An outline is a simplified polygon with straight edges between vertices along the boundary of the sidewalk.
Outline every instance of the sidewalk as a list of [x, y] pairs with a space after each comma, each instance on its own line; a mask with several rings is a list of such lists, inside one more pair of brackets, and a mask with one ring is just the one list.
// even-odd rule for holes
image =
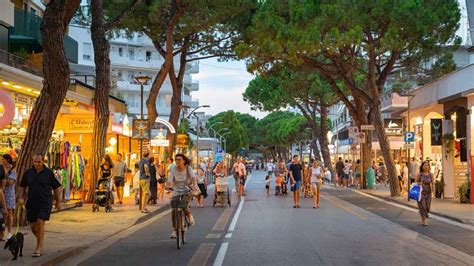
[[123, 205], [113, 205], [114, 210], [107, 214], [102, 206], [99, 212], [93, 213], [91, 204], [85, 204], [81, 207], [78, 207], [64, 211], [53, 213], [50, 221], [46, 223], [45, 244], [42, 258], [33, 258], [31, 257], [35, 247], [36, 240], [29, 227], [25, 227], [21, 228], [20, 232], [24, 233], [25, 237], [23, 257], [19, 257], [17, 261], [12, 261], [12, 254], [3, 249], [4, 242], [0, 242], [2, 250], [0, 252], [0, 265], [40, 265], [51, 262], [58, 258], [71, 256], [81, 250], [122, 231], [136, 224], [141, 223], [152, 217], [165, 209], [170, 204], [166, 196], [165, 200], [157, 205], [146, 207], [150, 210], [150, 214], [143, 214], [139, 212], [138, 205], [134, 205], [133, 198], [126, 198]]
[[[458, 200], [452, 199], [441, 199], [433, 198], [431, 208], [431, 213], [440, 216], [462, 223], [474, 225], [474, 204], [461, 204]], [[390, 197], [390, 191], [389, 186], [381, 186], [377, 185], [376, 189], [366, 190], [358, 190], [364, 193], [372, 195], [390, 201], [402, 204], [406, 206], [418, 209], [417, 202], [413, 200], [407, 201], [407, 197], [405, 193], [402, 197]]]

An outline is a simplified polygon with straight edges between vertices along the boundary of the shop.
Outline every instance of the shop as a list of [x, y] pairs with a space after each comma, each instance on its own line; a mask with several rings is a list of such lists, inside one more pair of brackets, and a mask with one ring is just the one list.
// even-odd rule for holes
[[472, 115], [474, 104], [474, 79], [474, 65], [469, 65], [437, 80], [416, 89], [412, 92], [414, 96], [411, 102], [410, 111], [410, 131], [415, 132], [415, 147], [410, 152], [417, 157], [431, 162], [433, 173], [439, 170], [438, 180], [444, 179], [444, 198], [459, 198], [459, 188], [470, 179], [472, 184], [472, 175], [470, 170], [472, 165], [473, 149], [472, 133], [474, 121]]

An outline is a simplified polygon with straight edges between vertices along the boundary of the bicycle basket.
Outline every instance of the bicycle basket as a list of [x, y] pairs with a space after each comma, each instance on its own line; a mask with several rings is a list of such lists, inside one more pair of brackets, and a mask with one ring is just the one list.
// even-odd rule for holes
[[171, 207], [174, 208], [184, 208], [188, 207], [189, 203], [189, 196], [185, 195], [181, 196], [177, 196], [172, 198], [171, 201]]

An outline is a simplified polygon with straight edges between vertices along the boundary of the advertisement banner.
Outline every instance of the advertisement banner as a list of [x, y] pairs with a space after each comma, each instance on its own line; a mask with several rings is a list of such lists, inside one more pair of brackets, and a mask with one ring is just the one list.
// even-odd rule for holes
[[433, 146], [437, 146], [442, 145], [442, 119], [431, 119], [430, 123], [431, 131], [431, 145]]
[[135, 139], [148, 139], [150, 138], [149, 133], [149, 124], [147, 119], [133, 119], [133, 126], [132, 137]]
[[403, 134], [403, 119], [401, 118], [387, 118], [385, 119], [384, 120], [384, 126], [385, 132], [387, 136], [402, 136]]

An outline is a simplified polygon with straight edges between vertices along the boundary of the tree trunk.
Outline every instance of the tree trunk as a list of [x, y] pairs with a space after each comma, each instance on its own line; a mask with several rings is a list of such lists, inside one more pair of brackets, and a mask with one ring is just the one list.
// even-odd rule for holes
[[[172, 87], [173, 93], [171, 101], [171, 112], [170, 116], [169, 121], [175, 128], [178, 128], [179, 119], [182, 106], [183, 105], [181, 97], [182, 93], [182, 82], [176, 79], [174, 75], [174, 65], [173, 62], [169, 71], [169, 75]], [[168, 149], [168, 153], [172, 155], [175, 145], [175, 135], [168, 132], [167, 137], [170, 142]]]
[[374, 123], [375, 129], [380, 147], [388, 173], [388, 179], [390, 182], [390, 189], [392, 197], [400, 196], [400, 189], [399, 184], [398, 177], [396, 173], [395, 165], [390, 151], [390, 145], [383, 126], [383, 120], [381, 116], [380, 107], [378, 104], [374, 112], [372, 112]]
[[91, 25], [91, 34], [94, 50], [96, 73], [96, 89], [93, 101], [95, 110], [95, 115], [93, 133], [93, 148], [92, 152], [90, 186], [87, 194], [86, 201], [90, 203], [94, 201], [94, 191], [98, 178], [100, 164], [105, 152], [110, 113], [109, 112], [109, 95], [111, 86], [110, 77], [110, 60], [109, 56], [110, 46], [106, 38], [106, 30], [104, 20], [103, 0], [92, 0], [91, 7], [92, 22]]
[[36, 154], [45, 154], [53, 131], [57, 115], [62, 105], [69, 87], [69, 67], [63, 43], [65, 34], [69, 23], [80, 3], [80, 0], [51, 0], [47, 5], [41, 24], [43, 52], [43, 71], [44, 73], [43, 88], [32, 110], [27, 131], [26, 137], [23, 143], [17, 166], [18, 182], [21, 182], [22, 175], [31, 164], [32, 157]]
[[160, 70], [157, 74], [152, 84], [146, 104], [148, 115], [148, 119], [151, 126], [155, 121], [158, 116], [158, 113], [156, 107], [156, 102], [161, 88], [168, 74], [171, 63], [169, 61], [165, 60], [165, 61], [162, 65]]
[[329, 143], [327, 138], [328, 132], [327, 117], [328, 119], [328, 110], [327, 106], [321, 105], [320, 108], [321, 112], [320, 113], [321, 117], [320, 118], [321, 122], [320, 123], [320, 134], [319, 138], [321, 149], [322, 155], [324, 160], [324, 164], [327, 169], [332, 173], [334, 173], [334, 169], [331, 160], [329, 147]]

